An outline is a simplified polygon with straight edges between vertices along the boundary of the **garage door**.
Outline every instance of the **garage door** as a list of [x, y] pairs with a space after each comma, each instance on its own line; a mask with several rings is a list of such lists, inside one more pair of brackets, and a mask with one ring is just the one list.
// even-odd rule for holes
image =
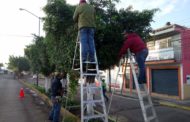
[[158, 93], [172, 95], [178, 96], [178, 70], [176, 69], [153, 69], [152, 72], [152, 91], [156, 93]]

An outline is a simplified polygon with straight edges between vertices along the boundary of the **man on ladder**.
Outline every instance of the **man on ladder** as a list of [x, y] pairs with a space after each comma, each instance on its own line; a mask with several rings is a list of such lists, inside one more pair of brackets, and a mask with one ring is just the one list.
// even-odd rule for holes
[[[126, 29], [123, 34], [124, 34], [125, 41], [119, 53], [119, 58], [123, 57], [125, 53], [126, 54], [127, 52], [129, 59], [130, 57], [130, 64], [132, 71], [133, 76], [138, 96], [140, 103], [141, 108], [143, 116], [145, 122], [149, 122], [153, 121], [158, 122], [158, 119], [150, 96], [148, 92], [145, 84], [146, 84], [146, 78], [145, 65], [145, 61], [148, 54], [148, 50], [145, 44], [138, 34], [137, 34], [131, 31], [133, 30], [127, 29]], [[137, 77], [133, 61], [133, 55], [130, 53], [133, 53], [138, 66], [139, 71], [138, 80]]]
[[131, 53], [134, 53], [135, 55], [135, 59], [138, 65], [139, 70], [139, 74], [138, 79], [139, 84], [143, 84], [146, 83], [146, 79], [145, 66], [145, 61], [148, 55], [148, 50], [145, 44], [138, 34], [134, 33], [131, 29], [126, 29], [125, 31], [124, 29], [124, 33], [123, 31], [125, 41], [124, 44], [121, 49], [119, 53], [119, 58], [123, 57], [127, 52], [128, 49], [130, 49]]
[[[93, 6], [89, 4], [87, 4], [86, 0], [80, 0], [79, 4], [76, 8], [73, 17], [74, 21], [78, 23], [78, 27], [79, 31], [78, 35], [78, 39], [80, 42], [80, 73], [81, 89], [81, 122], [87, 122], [94, 119], [101, 119], [105, 122], [108, 122], [106, 111], [105, 104], [102, 93], [102, 88], [100, 87], [94, 87], [93, 85], [95, 81], [95, 76], [99, 82], [100, 81], [100, 77], [98, 67], [97, 57], [96, 54], [94, 41], [95, 23], [95, 10]], [[95, 104], [99, 104], [101, 105], [103, 109], [100, 113], [96, 113], [94, 108]], [[100, 93], [99, 95], [101, 95], [100, 97], [95, 99], [93, 95], [94, 93], [93, 94], [94, 89], [99, 89]], [[74, 61], [76, 57], [74, 56]]]
[[94, 56], [95, 51], [94, 53], [95, 48], [94, 41], [95, 23], [95, 10], [93, 6], [86, 3], [86, 0], [80, 0], [80, 2], [76, 9], [75, 10], [73, 17], [74, 21], [77, 22], [78, 22], [78, 27], [80, 36], [79, 39], [81, 41], [82, 47], [82, 60], [83, 62], [87, 61], [87, 56], [89, 53], [89, 58], [91, 62], [93, 62], [95, 61]]

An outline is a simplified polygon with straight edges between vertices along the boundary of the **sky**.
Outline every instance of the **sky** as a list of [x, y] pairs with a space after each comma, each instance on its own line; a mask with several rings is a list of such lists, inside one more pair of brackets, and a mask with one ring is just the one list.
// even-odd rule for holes
[[[0, 18], [1, 16], [0, 23], [0, 63], [8, 63], [8, 61], [9, 55], [20, 56], [24, 56], [24, 50], [25, 46], [31, 44], [33, 39], [32, 33], [38, 35], [39, 29], [39, 19], [26, 11], [20, 11], [19, 8], [23, 8], [27, 10], [40, 17], [46, 16], [44, 15], [42, 8], [46, 5], [47, 1], [48, 0], [0, 0]], [[154, 18], [154, 23], [151, 23], [151, 25], [154, 29], [159, 28], [163, 26], [169, 21], [169, 22], [185, 26], [190, 27], [190, 14], [188, 13], [190, 10], [190, 0], [119, 0], [121, 1], [117, 4], [117, 8], [125, 8], [129, 6], [130, 5], [132, 5], [134, 10], [140, 10], [158, 8], [160, 9], [160, 11], [156, 13]], [[73, 5], [78, 4], [78, 0], [66, 0], [67, 2], [68, 3]], [[45, 35], [42, 29], [43, 23], [44, 22], [40, 22], [41, 26], [40, 27], [40, 35], [43, 36]]]

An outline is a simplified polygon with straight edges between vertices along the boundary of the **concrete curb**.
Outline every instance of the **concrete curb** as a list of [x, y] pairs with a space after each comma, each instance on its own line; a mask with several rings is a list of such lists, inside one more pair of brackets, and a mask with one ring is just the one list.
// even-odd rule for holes
[[169, 102], [167, 102], [159, 101], [159, 104], [165, 106], [177, 108], [190, 111], [190, 107], [176, 104]]
[[[52, 106], [53, 105], [51, 101], [47, 96], [43, 94], [32, 86], [32, 85], [24, 81], [19, 80], [20, 82], [29, 88], [35, 91], [40, 97], [41, 99], [42, 97], [42, 101], [43, 99], [45, 103], [46, 102], [51, 108]], [[65, 108], [62, 107], [61, 110], [61, 114], [64, 118], [64, 116], [68, 116], [74, 118], [75, 122], [80, 122], [80, 118], [79, 118], [65, 109]]]

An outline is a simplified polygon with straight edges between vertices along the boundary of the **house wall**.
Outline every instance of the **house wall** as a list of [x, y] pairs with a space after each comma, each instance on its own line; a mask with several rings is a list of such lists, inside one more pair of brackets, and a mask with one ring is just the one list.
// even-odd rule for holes
[[182, 30], [181, 33], [182, 42], [181, 43], [182, 50], [182, 54], [181, 58], [183, 59], [181, 59], [183, 67], [183, 75], [184, 91], [184, 99], [190, 98], [190, 82], [187, 82], [187, 77], [190, 76], [190, 30]]
[[183, 71], [183, 79], [185, 84], [187, 84], [187, 80], [186, 79], [187, 75], [190, 75], [190, 30], [184, 30], [181, 32], [182, 44], [181, 42], [182, 51], [182, 55], [181, 59], [182, 57]]

